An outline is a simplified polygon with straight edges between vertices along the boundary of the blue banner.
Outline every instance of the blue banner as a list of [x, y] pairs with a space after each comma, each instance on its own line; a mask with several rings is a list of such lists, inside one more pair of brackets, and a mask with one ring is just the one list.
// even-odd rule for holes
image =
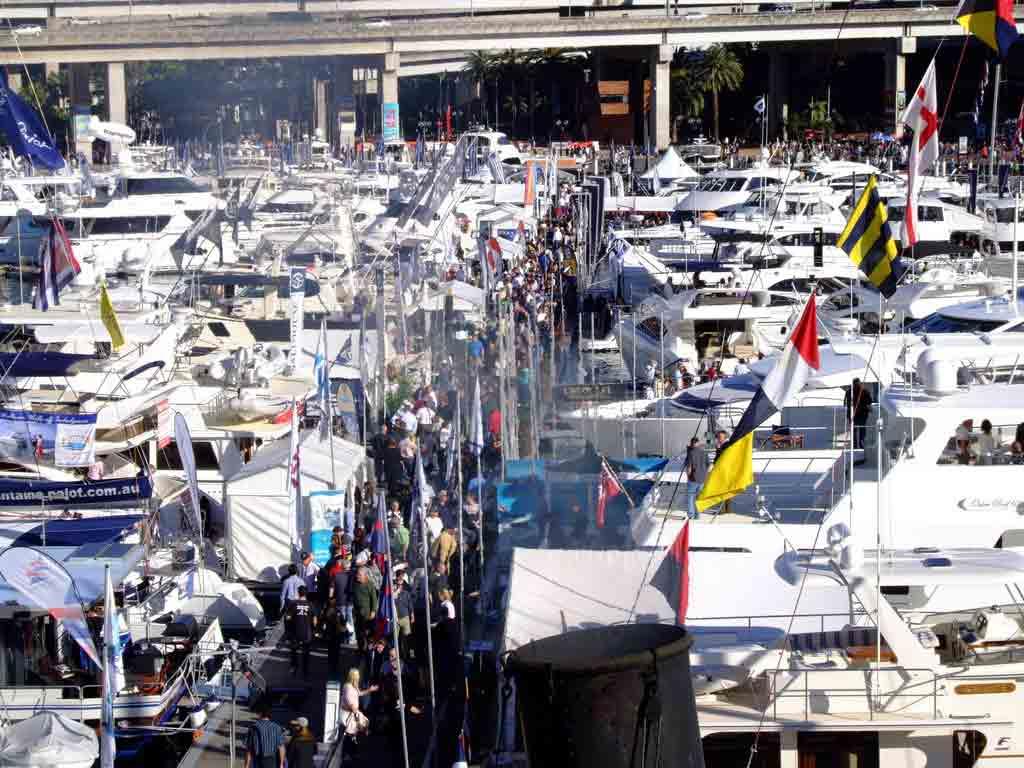
[[6, 71], [0, 69], [0, 127], [16, 154], [30, 159], [33, 163], [50, 170], [59, 170], [65, 167], [65, 161], [58, 150], [52, 137], [38, 114], [16, 94], [9, 89]]
[[321, 565], [327, 563], [331, 555], [330, 549], [333, 527], [342, 525], [346, 503], [346, 492], [341, 490], [312, 491], [308, 497], [311, 518], [310, 531], [310, 550], [315, 562]]
[[143, 500], [150, 498], [153, 490], [148, 476], [141, 475], [133, 478], [80, 482], [61, 482], [26, 480], [0, 480], [0, 507], [37, 508], [44, 504], [49, 507], [78, 507], [94, 505], [115, 506], [140, 506]]

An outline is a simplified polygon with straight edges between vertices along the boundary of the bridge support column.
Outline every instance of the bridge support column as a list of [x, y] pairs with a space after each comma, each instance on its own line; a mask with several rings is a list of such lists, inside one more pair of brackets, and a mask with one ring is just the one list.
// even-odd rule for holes
[[652, 46], [649, 56], [649, 66], [651, 85], [651, 99], [648, 126], [652, 146], [659, 150], [664, 150], [670, 145], [671, 139], [670, 78], [670, 66], [673, 54], [673, 47], [669, 45]]
[[767, 121], [768, 134], [770, 138], [779, 138], [788, 139], [786, 125], [789, 115], [790, 87], [790, 64], [789, 57], [782, 51], [772, 51], [769, 55], [769, 79], [766, 109], [764, 117]]
[[910, 37], [902, 37], [895, 41], [893, 45], [886, 50], [885, 63], [886, 87], [886, 94], [887, 102], [884, 106], [887, 111], [891, 110], [893, 114], [893, 124], [894, 132], [898, 137], [903, 131], [899, 120], [906, 105], [906, 56], [916, 52], [916, 38]]
[[[90, 64], [75, 63], [68, 66], [67, 82], [68, 96], [72, 111], [72, 127], [74, 123], [74, 115], [78, 114], [89, 115], [92, 109], [92, 99], [90, 69]], [[91, 161], [92, 157], [92, 142], [82, 137], [74, 135], [74, 147], [76, 154], [81, 154]]]
[[124, 63], [108, 63], [106, 67], [106, 84], [107, 119], [112, 122], [126, 124], [128, 119], [127, 112], [127, 94]]
[[384, 64], [380, 73], [381, 91], [381, 103], [398, 103], [398, 83], [400, 64], [400, 54], [396, 52], [384, 55]]
[[328, 120], [328, 81], [316, 78], [313, 78], [314, 134], [316, 137], [326, 141], [330, 141], [330, 136]]

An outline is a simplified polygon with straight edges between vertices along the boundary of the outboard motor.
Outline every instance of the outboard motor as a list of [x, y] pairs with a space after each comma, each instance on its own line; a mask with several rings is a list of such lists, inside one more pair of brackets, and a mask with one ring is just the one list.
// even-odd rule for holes
[[506, 664], [506, 673], [514, 679], [524, 737], [530, 765], [570, 768], [704, 768], [689, 660], [692, 637], [681, 627], [656, 624], [631, 624], [575, 631], [534, 641], [511, 652]]

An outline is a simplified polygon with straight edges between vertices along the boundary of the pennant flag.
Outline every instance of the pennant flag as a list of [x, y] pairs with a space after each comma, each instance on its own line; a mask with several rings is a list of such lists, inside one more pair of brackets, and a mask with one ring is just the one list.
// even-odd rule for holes
[[30, 547], [12, 546], [0, 552], [0, 575], [19, 595], [26, 604], [46, 611], [58, 621], [98, 668], [102, 668], [103, 663], [95, 647], [89, 627], [86, 621], [81, 600], [69, 573], [61, 564], [43, 552]]
[[34, 164], [52, 171], [62, 170], [66, 164], [46, 126], [37, 112], [9, 88], [6, 69], [0, 69], [0, 128], [15, 154], [28, 159]]
[[956, 20], [966, 31], [979, 39], [1002, 59], [1006, 58], [1011, 47], [1019, 38], [1014, 16], [1014, 0], [962, 0], [956, 12]]
[[605, 513], [607, 501], [621, 494], [625, 494], [625, 490], [618, 478], [602, 457], [601, 464], [601, 471], [599, 480], [596, 510], [596, 525], [599, 529], [605, 526]]
[[113, 768], [116, 752], [114, 710], [114, 701], [117, 694], [126, 685], [121, 644], [120, 630], [109, 565], [105, 569], [105, 589], [103, 639], [104, 646], [103, 695], [101, 714], [101, 768]]
[[317, 396], [320, 413], [320, 423], [319, 434], [321, 441], [329, 438], [331, 431], [331, 398], [329, 372], [327, 353], [326, 321], [322, 320], [317, 350], [314, 360], [314, 375], [317, 386]]
[[786, 402], [803, 389], [812, 371], [819, 369], [820, 361], [817, 340], [817, 328], [815, 298], [812, 294], [776, 365], [764, 379], [728, 441], [719, 449], [716, 459], [696, 500], [696, 508], [702, 512], [711, 507], [724, 502], [744, 491], [753, 481], [752, 457], [754, 429], [783, 408]]
[[106, 288], [106, 282], [100, 283], [100, 313], [102, 321], [110, 337], [111, 341], [112, 349], [116, 351], [125, 344], [125, 341], [120, 324]]
[[71, 243], [63, 226], [59, 219], [52, 218], [47, 234], [41, 239], [39, 257], [40, 270], [33, 307], [38, 310], [46, 311], [51, 306], [59, 306], [59, 292], [73, 281], [82, 269], [74, 255]]
[[908, 181], [902, 243], [904, 248], [914, 245], [917, 241], [916, 229], [918, 189], [922, 177], [939, 158], [939, 147], [935, 63], [934, 58], [929, 65], [911, 101], [903, 115], [902, 122], [913, 130], [914, 135], [908, 167]]
[[836, 244], [849, 255], [854, 264], [858, 266], [874, 286], [888, 298], [894, 293], [907, 268], [898, 255], [898, 249], [887, 219], [887, 209], [877, 193], [877, 178], [872, 175], [852, 212], [845, 227]]
[[649, 583], [660, 591], [666, 598], [675, 611], [676, 622], [680, 625], [685, 624], [688, 607], [689, 585], [689, 534], [690, 522], [688, 519], [673, 543], [668, 549], [662, 562]]
[[534, 171], [534, 161], [528, 160], [525, 164], [525, 180], [524, 207], [528, 208], [534, 205], [536, 197], [536, 177]]

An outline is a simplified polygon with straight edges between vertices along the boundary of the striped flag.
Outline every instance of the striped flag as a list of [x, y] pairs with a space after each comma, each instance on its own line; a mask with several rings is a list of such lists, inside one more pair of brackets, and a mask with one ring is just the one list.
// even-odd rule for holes
[[38, 310], [46, 311], [52, 306], [59, 306], [59, 294], [81, 271], [80, 265], [74, 255], [71, 243], [63, 226], [59, 219], [53, 217], [47, 233], [41, 240], [39, 255], [40, 270], [33, 307]]
[[962, 0], [956, 11], [956, 20], [966, 31], [975, 36], [1002, 59], [1006, 58], [1010, 49], [1017, 41], [1019, 37], [1014, 16], [1014, 0]]
[[886, 207], [878, 195], [876, 176], [872, 176], [852, 211], [845, 227], [837, 241], [837, 246], [847, 253], [853, 263], [859, 267], [873, 285], [887, 298], [892, 296], [908, 268], [899, 257], [897, 245], [889, 226]]
[[488, 155], [487, 162], [494, 184], [504, 184], [505, 182], [504, 169], [496, 154], [492, 152]]
[[752, 455], [754, 430], [782, 408], [794, 396], [802, 390], [813, 371], [819, 369], [820, 361], [817, 339], [817, 327], [815, 298], [812, 294], [777, 363], [763, 381], [729, 439], [718, 452], [716, 459], [696, 500], [697, 510], [702, 511], [726, 501], [743, 492], [753, 481]]
[[314, 360], [314, 374], [317, 386], [317, 395], [320, 414], [320, 423], [319, 434], [321, 440], [326, 440], [330, 436], [331, 428], [331, 400], [329, 370], [327, 351], [326, 321], [322, 320], [317, 350]]

